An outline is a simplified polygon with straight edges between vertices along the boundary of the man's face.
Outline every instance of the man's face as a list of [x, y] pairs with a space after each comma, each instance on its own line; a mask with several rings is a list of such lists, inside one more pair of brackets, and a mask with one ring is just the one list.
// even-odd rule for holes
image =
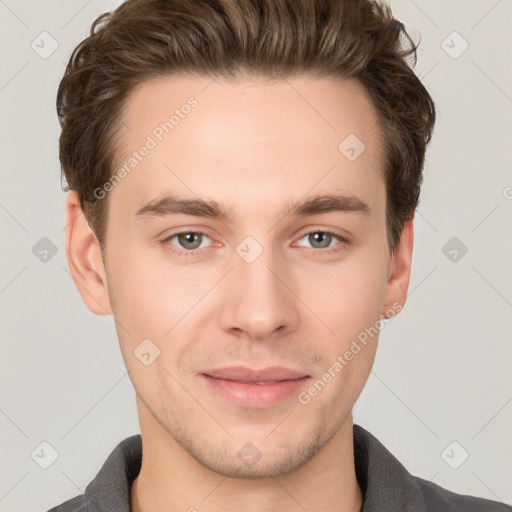
[[[358, 82], [303, 77], [266, 83], [180, 76], [143, 83], [129, 97], [120, 134], [117, 170], [145, 143], [150, 149], [109, 193], [106, 264], [107, 289], [125, 363], [137, 394], [140, 422], [167, 434], [207, 468], [229, 476], [268, 477], [292, 471], [310, 459], [349, 421], [352, 408], [367, 379], [375, 356], [377, 336], [369, 339], [349, 361], [336, 365], [361, 333], [379, 324], [380, 317], [396, 300], [405, 301], [405, 289], [389, 285], [391, 261], [386, 239], [384, 158], [375, 111]], [[213, 201], [231, 215], [225, 218], [179, 213], [179, 208], [143, 208], [168, 196], [185, 199]], [[349, 209], [318, 208], [301, 215], [289, 210], [293, 204], [324, 195], [347, 196]], [[307, 392], [330, 369], [331, 380], [313, 391]], [[172, 129], [161, 128], [178, 108]], [[269, 374], [246, 374], [243, 369], [262, 370], [270, 368]], [[260, 459], [254, 465], [243, 463], [249, 455]], [[236, 366], [244, 368], [222, 373], [217, 370]], [[182, 108], [192, 96], [194, 106]], [[275, 366], [286, 370], [275, 374]]]

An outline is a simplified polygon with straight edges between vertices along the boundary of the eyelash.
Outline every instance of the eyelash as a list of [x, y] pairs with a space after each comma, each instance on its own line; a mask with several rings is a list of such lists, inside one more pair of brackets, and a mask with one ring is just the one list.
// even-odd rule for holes
[[[324, 255], [330, 254], [341, 251], [348, 243], [348, 240], [336, 233], [326, 230], [315, 230], [304, 233], [298, 240], [299, 240], [311, 234], [320, 233], [326, 234], [338, 239], [340, 243], [333, 247], [321, 249], [312, 248], [313, 255], [320, 253]], [[182, 234], [196, 234], [203, 235], [209, 238], [207, 234], [199, 231], [181, 231], [173, 234], [161, 241], [166, 246], [171, 245], [170, 240]], [[184, 250], [173, 248], [169, 251], [179, 256], [196, 256], [200, 249]]]

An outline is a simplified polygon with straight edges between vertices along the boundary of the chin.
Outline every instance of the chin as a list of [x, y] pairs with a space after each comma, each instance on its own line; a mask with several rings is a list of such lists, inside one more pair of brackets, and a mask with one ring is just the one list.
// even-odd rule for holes
[[[244, 479], [266, 479], [279, 477], [295, 471], [312, 459], [326, 443], [317, 436], [309, 442], [300, 444], [295, 447], [288, 445], [277, 448], [267, 441], [267, 446], [262, 447], [266, 440], [264, 438], [261, 443], [248, 441], [244, 443], [235, 442], [236, 448], [230, 444], [220, 449], [212, 449], [211, 446], [200, 449], [195, 445], [184, 446], [192, 457], [203, 466], [220, 475], [231, 478]], [[262, 446], [261, 451], [257, 446]]]

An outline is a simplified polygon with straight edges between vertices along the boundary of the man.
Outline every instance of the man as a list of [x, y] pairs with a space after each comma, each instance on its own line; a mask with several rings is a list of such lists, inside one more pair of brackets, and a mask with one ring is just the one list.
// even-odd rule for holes
[[353, 424], [351, 411], [372, 369], [380, 326], [403, 308], [408, 290], [413, 244], [413, 216], [418, 202], [424, 157], [435, 121], [434, 103], [404, 59], [416, 49], [401, 47], [405, 30], [387, 8], [366, 0], [128, 0], [114, 12], [100, 17], [72, 56], [59, 89], [57, 103], [61, 125], [60, 158], [68, 184], [66, 249], [70, 270], [84, 302], [93, 313], [114, 316], [122, 354], [135, 390], [141, 433], [119, 444], [84, 493], [51, 511], [266, 511], [510, 511], [503, 503], [458, 495], [412, 475], [366, 429]]

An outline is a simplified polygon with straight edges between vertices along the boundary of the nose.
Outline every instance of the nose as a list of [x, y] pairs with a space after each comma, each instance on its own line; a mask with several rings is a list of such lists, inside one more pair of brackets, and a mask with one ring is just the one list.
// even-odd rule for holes
[[265, 340], [273, 336], [281, 336], [296, 329], [299, 320], [297, 299], [293, 292], [293, 278], [292, 273], [283, 258], [279, 259], [273, 255], [271, 250], [264, 250], [254, 261], [246, 260], [237, 253], [233, 255], [233, 267], [222, 284], [223, 290], [222, 310], [220, 317], [221, 327], [226, 331], [254, 340]]

